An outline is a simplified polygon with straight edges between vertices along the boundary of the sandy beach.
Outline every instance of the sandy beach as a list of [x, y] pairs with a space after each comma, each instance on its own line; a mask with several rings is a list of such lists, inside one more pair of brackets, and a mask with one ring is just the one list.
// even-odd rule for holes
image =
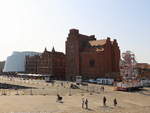
[[[99, 91], [99, 92], [94, 91], [96, 92], [91, 93], [93, 87], [98, 90], [98, 89], [102, 86], [93, 84], [88, 86], [89, 88], [87, 92], [87, 86], [82, 87], [81, 86], [82, 90], [78, 89], [69, 89], [69, 85], [65, 82], [63, 86], [60, 85], [60, 82], [58, 82], [53, 86], [49, 83], [40, 82], [36, 83], [24, 83], [24, 81], [15, 81], [11, 81], [7, 79], [1, 79], [1, 83], [4, 82], [4, 83], [15, 84], [26, 86], [32, 86], [36, 89], [18, 89], [18, 91], [12, 89], [11, 92], [9, 89], [5, 90], [6, 89], [1, 89], [0, 94], [1, 94], [0, 99], [0, 113], [149, 113], [150, 111], [150, 88], [144, 88], [143, 90], [135, 92], [128, 92], [114, 91], [114, 87], [110, 86], [103, 86], [105, 87], [105, 91], [103, 92]], [[82, 99], [83, 97], [88, 99], [89, 104], [88, 102], [89, 109], [84, 109], [81, 107]], [[63, 103], [56, 102], [57, 97], [57, 93], [59, 93], [63, 98]], [[103, 106], [103, 99], [104, 95], [107, 99], [106, 106]], [[115, 99], [116, 97], [118, 104], [115, 108], [113, 102], [114, 97]], [[3, 95], [2, 92], [6, 92], [6, 95]], [[32, 90], [32, 96], [31, 94], [31, 90]], [[71, 93], [71, 96], [68, 95]]]

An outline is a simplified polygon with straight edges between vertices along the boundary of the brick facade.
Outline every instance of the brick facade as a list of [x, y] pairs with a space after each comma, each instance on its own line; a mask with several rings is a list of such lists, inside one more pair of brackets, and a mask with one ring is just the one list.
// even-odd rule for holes
[[41, 55], [31, 56], [27, 56], [26, 59], [26, 66], [25, 64], [26, 72], [29, 73], [45, 74], [46, 74], [54, 76], [57, 79], [65, 79], [65, 57], [64, 53], [58, 52], [55, 51], [53, 47], [53, 50], [50, 52], [45, 49], [45, 50]]
[[119, 69], [120, 55], [120, 50], [118, 45], [117, 40], [110, 41], [112, 40], [108, 37], [107, 39], [100, 40], [96, 40], [95, 35], [87, 36], [79, 33], [79, 31], [75, 29], [71, 29], [68, 35], [66, 43], [66, 55], [60, 52], [56, 52], [54, 49], [50, 52], [45, 49], [45, 50], [41, 55], [31, 56], [27, 56], [26, 59], [26, 72], [29, 73], [49, 74], [54, 76], [58, 79], [62, 79], [66, 78], [67, 80], [71, 80], [77, 76], [82, 76], [85, 78], [90, 78], [107, 77], [116, 78], [120, 71]]
[[75, 76], [80, 75], [84, 77], [84, 78], [88, 78], [107, 77], [111, 77], [115, 78], [117, 73], [119, 73], [120, 51], [117, 41], [117, 40], [110, 41], [112, 40], [109, 38], [102, 40], [96, 40], [95, 36], [94, 35], [88, 36], [80, 34], [78, 30], [75, 29], [71, 29], [68, 35], [66, 43], [66, 79], [70, 80], [74, 78]]

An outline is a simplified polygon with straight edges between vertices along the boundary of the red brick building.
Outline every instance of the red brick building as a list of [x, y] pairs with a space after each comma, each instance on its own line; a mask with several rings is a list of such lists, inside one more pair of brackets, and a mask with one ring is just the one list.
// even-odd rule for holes
[[64, 53], [60, 52], [56, 52], [53, 47], [52, 52], [47, 51], [47, 49], [45, 49], [43, 53], [41, 55], [31, 56], [27, 56], [26, 59], [26, 72], [29, 73], [45, 74], [51, 75], [55, 77], [57, 79], [65, 79], [65, 57]]
[[83, 78], [88, 78], [107, 77], [113, 77], [115, 78], [117, 73], [119, 73], [120, 51], [117, 41], [117, 40], [110, 41], [112, 40], [109, 38], [101, 40], [96, 40], [95, 35], [87, 36], [79, 33], [79, 31], [75, 29], [71, 29], [68, 35], [66, 43], [66, 79], [70, 80], [79, 75], [85, 77]]
[[34, 55], [36, 56], [26, 56], [25, 70], [26, 73], [33, 73], [37, 74], [37, 72], [38, 68], [37, 70], [38, 65], [39, 55]]

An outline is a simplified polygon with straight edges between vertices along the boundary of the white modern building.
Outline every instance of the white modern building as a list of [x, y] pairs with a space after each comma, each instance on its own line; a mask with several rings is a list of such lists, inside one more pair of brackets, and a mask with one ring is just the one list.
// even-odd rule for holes
[[26, 63], [25, 58], [27, 56], [31, 56], [38, 55], [41, 53], [35, 52], [30, 52], [26, 51], [24, 52], [20, 52], [14, 51], [16, 52], [13, 52], [11, 56], [8, 56], [4, 67], [3, 72], [25, 72], [25, 61]]

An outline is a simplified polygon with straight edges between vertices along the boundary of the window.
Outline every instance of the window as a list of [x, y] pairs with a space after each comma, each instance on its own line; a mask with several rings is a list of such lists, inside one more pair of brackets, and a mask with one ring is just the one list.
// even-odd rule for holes
[[94, 67], [95, 65], [95, 59], [94, 61], [93, 59], [89, 61], [89, 63], [90, 67]]

